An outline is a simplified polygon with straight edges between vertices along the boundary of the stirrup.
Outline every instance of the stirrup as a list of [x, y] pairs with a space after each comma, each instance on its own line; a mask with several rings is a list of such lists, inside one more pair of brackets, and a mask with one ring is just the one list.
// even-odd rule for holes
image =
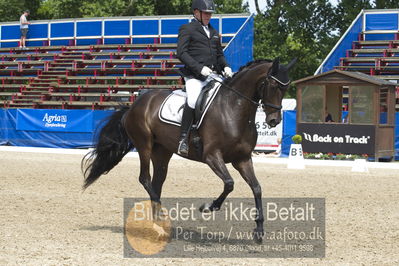
[[184, 156], [188, 156], [188, 151], [189, 153], [188, 146], [188, 140], [187, 138], [183, 138], [185, 139], [180, 140], [178, 148], [178, 152], [176, 152], [180, 155]]

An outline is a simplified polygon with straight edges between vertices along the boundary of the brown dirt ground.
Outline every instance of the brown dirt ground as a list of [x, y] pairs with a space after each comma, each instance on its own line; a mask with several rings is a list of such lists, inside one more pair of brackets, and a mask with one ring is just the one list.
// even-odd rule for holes
[[[83, 194], [81, 190], [82, 176], [80, 169], [81, 155], [40, 154], [2, 151], [0, 155], [0, 200], [1, 204], [0, 223], [0, 265], [164, 265], [189, 264], [193, 265], [208, 264], [239, 264], [243, 265], [284, 264], [319, 265], [330, 264], [399, 265], [399, 196], [398, 191], [399, 185], [398, 170], [371, 169], [369, 173], [352, 173], [348, 167], [309, 167], [305, 170], [290, 170], [284, 165], [257, 163], [255, 169], [265, 197], [326, 197], [326, 257], [322, 259], [193, 259], [130, 259], [123, 258], [123, 197], [148, 197], [138, 180], [139, 161], [135, 158], [125, 158], [118, 166], [92, 186]], [[185, 160], [172, 160], [168, 177], [164, 186], [163, 197], [207, 197], [211, 195], [217, 196], [222, 188], [222, 183], [206, 165]], [[235, 189], [230, 197], [252, 197], [251, 191], [235, 170], [229, 167], [235, 180]]]

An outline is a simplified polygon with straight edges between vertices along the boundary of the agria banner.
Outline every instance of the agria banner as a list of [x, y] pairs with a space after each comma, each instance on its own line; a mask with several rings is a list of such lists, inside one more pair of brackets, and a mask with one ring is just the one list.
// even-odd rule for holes
[[16, 129], [26, 131], [38, 131], [61, 132], [93, 132], [93, 111], [89, 110], [70, 110], [48, 109], [18, 109], [17, 116]]

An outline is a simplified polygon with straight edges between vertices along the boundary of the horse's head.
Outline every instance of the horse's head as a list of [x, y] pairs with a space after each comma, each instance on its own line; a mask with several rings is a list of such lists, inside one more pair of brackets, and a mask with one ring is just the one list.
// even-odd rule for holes
[[291, 82], [288, 75], [289, 70], [293, 67], [296, 62], [296, 59], [294, 59], [287, 65], [283, 65], [279, 63], [279, 59], [276, 58], [269, 69], [267, 75], [263, 79], [258, 89], [258, 96], [263, 106], [263, 109], [266, 114], [266, 122], [270, 127], [274, 127], [281, 122], [281, 117], [282, 101], [285, 93]]

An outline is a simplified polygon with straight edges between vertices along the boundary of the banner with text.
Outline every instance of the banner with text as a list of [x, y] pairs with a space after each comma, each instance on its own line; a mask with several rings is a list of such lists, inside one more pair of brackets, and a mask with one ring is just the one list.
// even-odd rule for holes
[[16, 130], [33, 131], [65, 132], [93, 132], [93, 111], [89, 110], [70, 110], [48, 109], [19, 109], [17, 113], [17, 119]]
[[258, 108], [255, 119], [256, 127], [258, 135], [257, 143], [255, 149], [256, 150], [276, 150], [278, 147], [278, 138], [282, 138], [282, 123], [278, 124], [276, 127], [272, 128], [269, 127], [266, 122], [266, 115], [262, 109]]
[[[277, 150], [279, 145], [278, 140], [279, 138], [282, 139], [282, 131], [283, 124], [281, 121], [276, 127], [272, 128], [269, 127], [266, 122], [266, 115], [262, 108], [259, 107], [257, 110], [255, 119], [256, 127], [258, 135], [257, 143], [255, 149], [256, 150], [267, 150], [272, 151]], [[283, 99], [282, 104], [282, 111], [287, 110], [294, 110], [296, 107], [296, 99]]]
[[304, 152], [340, 153], [351, 154], [374, 154], [375, 150], [375, 126], [371, 125], [357, 125], [335, 124], [322, 124], [300, 123], [299, 122], [297, 130], [298, 134], [302, 135], [302, 144]]

